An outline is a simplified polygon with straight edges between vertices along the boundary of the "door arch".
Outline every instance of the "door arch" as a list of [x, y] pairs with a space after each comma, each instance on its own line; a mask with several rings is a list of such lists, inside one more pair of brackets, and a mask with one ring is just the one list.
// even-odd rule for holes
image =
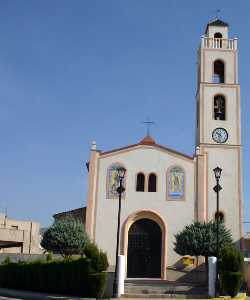
[[[158, 240], [158, 246], [160, 241], [160, 263], [158, 262], [158, 268], [160, 264], [160, 273], [160, 275], [158, 271], [157, 277], [159, 278], [166, 279], [167, 257], [167, 229], [166, 224], [161, 216], [156, 211], [150, 210], [140, 210], [130, 215], [123, 224], [122, 230], [121, 251], [122, 254], [125, 255], [126, 261], [126, 265], [127, 277], [130, 277], [129, 271], [130, 273], [129, 265], [130, 261], [129, 260], [128, 254], [129, 248], [129, 233], [139, 233], [141, 229], [143, 231], [150, 232], [150, 227], [152, 227], [151, 230], [155, 230], [152, 228], [154, 227], [156, 231], [160, 232], [161, 237]], [[154, 226], [150, 226], [149, 222], [145, 227], [145, 222], [137, 223], [136, 222], [143, 219], [146, 219], [154, 222], [150, 224]], [[133, 224], [137, 224], [137, 229], [133, 228]], [[145, 274], [143, 277], [145, 278]], [[131, 227], [131, 232], [130, 230]], [[159, 246], [158, 249], [159, 251]], [[152, 278], [152, 273], [151, 276]]]

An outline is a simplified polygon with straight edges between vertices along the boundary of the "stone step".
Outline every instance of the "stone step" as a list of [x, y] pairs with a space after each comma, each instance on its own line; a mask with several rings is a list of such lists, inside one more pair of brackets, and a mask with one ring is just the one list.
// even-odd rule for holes
[[173, 295], [178, 296], [184, 298], [192, 296], [192, 298], [201, 298], [207, 295], [207, 287], [204, 285], [196, 285], [188, 283], [182, 283], [172, 282], [161, 280], [125, 280], [125, 291], [124, 298], [144, 298], [142, 297], [150, 298], [151, 296], [155, 296], [152, 298], [159, 298], [163, 297], [164, 298], [173, 297]]
[[183, 299], [205, 299], [207, 298], [207, 294], [198, 295], [180, 294], [123, 294], [125, 295], [121, 295], [120, 300], [125, 299], [131, 299], [129, 300], [135, 299], [139, 299], [137, 298], [144, 299], [165, 299], [169, 298], [174, 299], [172, 298]]

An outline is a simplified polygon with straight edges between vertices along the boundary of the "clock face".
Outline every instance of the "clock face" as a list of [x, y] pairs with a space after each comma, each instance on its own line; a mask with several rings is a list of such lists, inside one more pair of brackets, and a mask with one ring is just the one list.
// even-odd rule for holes
[[213, 130], [212, 136], [213, 140], [218, 143], [224, 143], [226, 142], [228, 138], [228, 134], [226, 130], [223, 128], [217, 128]]

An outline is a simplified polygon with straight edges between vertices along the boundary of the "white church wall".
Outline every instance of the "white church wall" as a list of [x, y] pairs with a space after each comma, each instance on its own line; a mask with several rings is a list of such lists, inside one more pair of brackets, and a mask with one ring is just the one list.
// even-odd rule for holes
[[220, 182], [222, 189], [220, 192], [220, 199], [219, 203], [220, 207], [220, 211], [224, 213], [226, 227], [230, 229], [232, 233], [234, 240], [238, 241], [241, 235], [240, 230], [241, 225], [240, 222], [240, 203], [241, 197], [240, 193], [239, 180], [241, 175], [240, 172], [240, 163], [239, 150], [227, 147], [223, 148], [220, 147], [216, 148], [208, 148], [208, 220], [214, 219], [216, 210], [216, 193], [212, 190], [216, 183], [214, 176], [213, 169], [218, 166], [222, 168], [222, 172]]
[[[173, 265], [179, 258], [173, 250], [173, 236], [186, 225], [194, 220], [194, 164], [193, 160], [170, 153], [148, 146], [140, 146], [139, 148], [109, 156], [100, 158], [99, 173], [99, 178], [103, 178], [98, 182], [97, 210], [96, 215], [95, 240], [102, 249], [107, 252], [111, 266], [115, 261], [115, 242], [117, 226], [118, 199], [106, 199], [106, 176], [108, 167], [115, 162], [120, 162], [127, 168], [126, 193], [126, 197], [122, 201], [121, 226], [130, 215], [140, 210], [147, 209], [152, 210], [158, 213], [164, 220], [167, 226], [167, 265]], [[177, 165], [183, 168], [185, 172], [185, 200], [175, 200], [167, 201], [166, 176], [168, 167]], [[157, 176], [157, 184], [158, 188], [157, 192], [136, 192], [136, 173], [143, 172], [146, 176], [153, 171]]]

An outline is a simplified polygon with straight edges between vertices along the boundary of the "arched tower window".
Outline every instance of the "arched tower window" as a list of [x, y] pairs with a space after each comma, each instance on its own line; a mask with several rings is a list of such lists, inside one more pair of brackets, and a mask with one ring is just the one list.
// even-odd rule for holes
[[225, 220], [224, 213], [220, 211], [217, 213], [216, 211], [215, 215], [215, 219], [216, 221], [218, 217], [220, 222], [224, 222]]
[[213, 83], [224, 83], [224, 63], [220, 60], [216, 60], [214, 63], [214, 68], [213, 79]]
[[218, 32], [214, 34], [214, 48], [222, 48], [222, 34]]
[[216, 95], [214, 98], [214, 120], [225, 120], [226, 118], [226, 104], [225, 97], [222, 95]]
[[152, 172], [149, 176], [148, 183], [148, 192], [156, 192], [157, 182], [157, 176], [153, 173]]
[[219, 32], [218, 32], [214, 34], [214, 38], [222, 38], [222, 34]]
[[[113, 199], [118, 198], [119, 194], [118, 196], [117, 188], [119, 187], [119, 183], [118, 168], [124, 167], [124, 166], [118, 163], [115, 163], [108, 167], [107, 172], [106, 194], [107, 199]], [[123, 185], [125, 188], [126, 178], [126, 174], [125, 177], [123, 180]], [[125, 192], [122, 193], [122, 198], [126, 197], [125, 196]]]
[[139, 191], [144, 192], [145, 184], [145, 175], [143, 173], [139, 173], [137, 174], [136, 187], [136, 191]]

